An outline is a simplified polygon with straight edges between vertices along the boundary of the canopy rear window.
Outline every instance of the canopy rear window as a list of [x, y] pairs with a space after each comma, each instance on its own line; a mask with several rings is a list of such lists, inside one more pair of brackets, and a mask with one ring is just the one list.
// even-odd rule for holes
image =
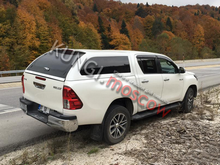
[[63, 78], [66, 78], [66, 76], [73, 64], [85, 53], [76, 51], [63, 49], [58, 49], [60, 50], [54, 50], [50, 52], [48, 52], [44, 54], [34, 61], [27, 69], [28, 70], [38, 72], [45, 74]]

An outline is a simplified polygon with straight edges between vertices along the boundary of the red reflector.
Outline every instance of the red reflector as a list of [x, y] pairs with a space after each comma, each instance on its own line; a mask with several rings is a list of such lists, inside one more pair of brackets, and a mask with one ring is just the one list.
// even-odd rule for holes
[[41, 80], [46, 81], [46, 79], [41, 77], [36, 76], [35, 78]]
[[69, 87], [64, 86], [63, 91], [63, 108], [66, 109], [73, 110], [77, 109], [81, 109], [83, 105], [81, 101], [74, 91]]
[[25, 93], [24, 80], [24, 76], [23, 74], [21, 78], [22, 84], [23, 93]]

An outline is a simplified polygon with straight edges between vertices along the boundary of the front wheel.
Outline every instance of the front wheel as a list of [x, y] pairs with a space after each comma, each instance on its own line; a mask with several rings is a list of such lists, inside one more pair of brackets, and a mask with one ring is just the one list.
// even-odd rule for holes
[[131, 119], [129, 112], [125, 107], [118, 105], [113, 105], [115, 106], [111, 106], [108, 113], [104, 123], [104, 140], [109, 144], [115, 144], [121, 142], [125, 137], [128, 132], [130, 127]]
[[190, 87], [187, 91], [183, 102], [182, 111], [186, 113], [191, 112], [193, 108], [194, 98], [194, 90], [191, 88]]

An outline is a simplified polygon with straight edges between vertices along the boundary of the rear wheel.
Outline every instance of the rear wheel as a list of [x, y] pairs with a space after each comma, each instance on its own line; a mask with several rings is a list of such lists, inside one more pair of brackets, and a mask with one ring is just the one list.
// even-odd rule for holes
[[193, 108], [194, 98], [194, 90], [191, 88], [190, 87], [187, 91], [183, 102], [182, 111], [186, 113], [191, 112]]
[[125, 137], [130, 127], [131, 119], [130, 115], [128, 111], [125, 107], [118, 105], [113, 105], [115, 106], [111, 106], [108, 113], [104, 123], [104, 140], [109, 144], [115, 144], [121, 142]]

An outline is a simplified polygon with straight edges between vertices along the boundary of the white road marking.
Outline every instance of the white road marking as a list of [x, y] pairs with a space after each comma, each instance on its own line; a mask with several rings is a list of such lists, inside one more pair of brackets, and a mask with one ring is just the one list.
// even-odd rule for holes
[[1, 104], [0, 105], [0, 115], [3, 114], [15, 112], [20, 111], [22, 110], [19, 108], [12, 107], [7, 105]]
[[3, 114], [15, 112], [19, 111], [23, 111], [19, 108], [15, 108], [15, 109], [3, 111], [4, 112], [0, 112], [0, 115]]

